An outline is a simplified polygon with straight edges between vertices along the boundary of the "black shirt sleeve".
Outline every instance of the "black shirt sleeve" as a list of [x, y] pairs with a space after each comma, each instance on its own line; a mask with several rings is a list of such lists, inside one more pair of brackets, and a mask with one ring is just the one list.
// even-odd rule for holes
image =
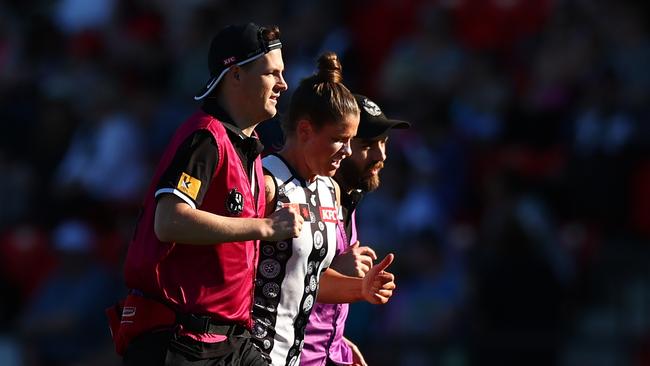
[[190, 135], [178, 148], [169, 166], [161, 176], [157, 186], [155, 196], [158, 198], [161, 194], [168, 193], [175, 194], [194, 208], [200, 206], [209, 187], [218, 162], [218, 150], [216, 142], [213, 136], [208, 131], [200, 130]]

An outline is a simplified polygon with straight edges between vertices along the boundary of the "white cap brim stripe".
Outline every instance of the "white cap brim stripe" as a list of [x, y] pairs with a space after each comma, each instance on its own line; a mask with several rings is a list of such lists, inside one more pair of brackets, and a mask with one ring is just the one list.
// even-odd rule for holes
[[[225, 74], [230, 68], [230, 66], [221, 72], [218, 77], [210, 79], [210, 80], [206, 86], [206, 91], [202, 94], [198, 96], [194, 96], [194, 100], [200, 100], [204, 98], [211, 93], [216, 86]], [[240, 66], [244, 65], [257, 59], [261, 57], [266, 54], [263, 52], [253, 56], [249, 58], [235, 64], [235, 65]], [[278, 43], [277, 45], [273, 44], [273, 49], [280, 48], [282, 44]]]

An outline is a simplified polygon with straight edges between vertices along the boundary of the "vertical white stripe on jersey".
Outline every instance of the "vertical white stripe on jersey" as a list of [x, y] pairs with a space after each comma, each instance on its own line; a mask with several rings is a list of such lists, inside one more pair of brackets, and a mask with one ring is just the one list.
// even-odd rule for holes
[[[285, 361], [290, 346], [294, 344], [295, 338], [294, 323], [293, 315], [301, 311], [299, 302], [303, 295], [304, 291], [303, 283], [307, 270], [307, 264], [304, 258], [311, 252], [312, 235], [311, 226], [307, 222], [303, 225], [300, 237], [292, 239], [292, 255], [289, 259], [286, 266], [286, 273], [281, 286], [280, 302], [277, 309], [277, 318], [275, 326], [276, 332], [275, 343], [271, 353], [271, 357], [275, 366], [285, 365]], [[294, 180], [285, 186], [285, 190], [291, 202], [306, 202], [305, 192], [299, 185], [295, 185], [298, 181]]]

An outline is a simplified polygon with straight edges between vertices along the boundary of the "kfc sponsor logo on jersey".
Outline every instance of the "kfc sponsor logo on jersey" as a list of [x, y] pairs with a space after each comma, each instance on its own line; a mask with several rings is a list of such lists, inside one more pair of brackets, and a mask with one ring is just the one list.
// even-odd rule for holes
[[327, 222], [336, 223], [337, 221], [337, 211], [335, 208], [329, 207], [320, 207], [320, 214], [322, 221]]

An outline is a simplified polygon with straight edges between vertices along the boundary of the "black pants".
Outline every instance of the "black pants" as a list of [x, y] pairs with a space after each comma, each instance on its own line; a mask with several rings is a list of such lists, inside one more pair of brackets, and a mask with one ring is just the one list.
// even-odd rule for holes
[[125, 366], [231, 366], [239, 365], [244, 366], [268, 366], [269, 364], [263, 357], [258, 348], [254, 347], [249, 336], [229, 336], [226, 341], [215, 343], [202, 343], [187, 337], [179, 337], [171, 331], [158, 331], [139, 336], [130, 343], [124, 355], [123, 362]]

